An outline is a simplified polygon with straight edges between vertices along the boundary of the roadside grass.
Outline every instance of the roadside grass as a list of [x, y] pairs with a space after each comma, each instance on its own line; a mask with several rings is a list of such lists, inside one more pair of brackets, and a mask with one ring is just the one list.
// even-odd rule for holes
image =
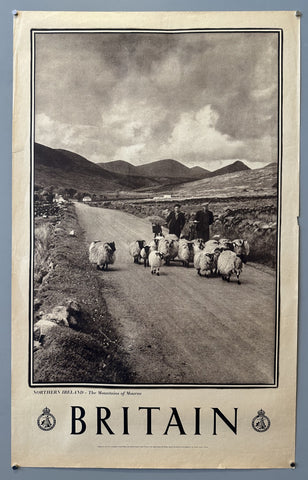
[[39, 349], [35, 354], [34, 378], [37, 383], [69, 383], [73, 384], [80, 383], [96, 383], [100, 384], [109, 383], [116, 383], [120, 378], [125, 382], [126, 376], [120, 362], [110, 355], [103, 341], [95, 338], [90, 334], [85, 333], [72, 330], [68, 327], [58, 327], [53, 329], [52, 334], [44, 343], [43, 348]]
[[40, 284], [45, 275], [48, 273], [48, 261], [50, 257], [50, 247], [52, 243], [52, 232], [53, 228], [51, 223], [47, 222], [37, 221], [35, 229], [34, 250], [34, 283]]
[[[74, 327], [58, 326], [50, 330], [39, 347], [34, 353], [34, 383], [128, 383], [129, 373], [124, 364], [125, 356], [112, 325], [112, 319], [108, 312], [104, 298], [104, 281], [93, 269], [88, 260], [88, 246], [85, 241], [84, 234], [78, 223], [74, 205], [70, 204], [67, 208], [61, 209], [58, 217], [51, 219], [41, 219], [36, 223], [35, 234], [36, 239], [35, 266], [36, 276], [39, 281], [35, 281], [34, 316], [34, 324], [58, 306], [67, 306], [72, 299], [80, 306], [78, 322]], [[72, 236], [68, 233], [73, 230], [76, 233]]]

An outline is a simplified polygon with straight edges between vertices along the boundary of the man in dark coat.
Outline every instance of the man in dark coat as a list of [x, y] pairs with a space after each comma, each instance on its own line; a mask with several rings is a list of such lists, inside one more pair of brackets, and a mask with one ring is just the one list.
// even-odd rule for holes
[[166, 219], [169, 230], [169, 234], [174, 234], [178, 237], [180, 237], [181, 232], [185, 224], [185, 217], [184, 213], [180, 211], [180, 206], [181, 205], [177, 204], [174, 207], [174, 211], [171, 212]]
[[208, 203], [206, 203], [202, 205], [202, 210], [197, 211], [195, 216], [195, 220], [198, 222], [196, 226], [196, 230], [198, 238], [202, 238], [205, 241], [209, 240], [209, 226], [213, 223], [214, 217], [213, 219], [213, 214], [208, 208]]

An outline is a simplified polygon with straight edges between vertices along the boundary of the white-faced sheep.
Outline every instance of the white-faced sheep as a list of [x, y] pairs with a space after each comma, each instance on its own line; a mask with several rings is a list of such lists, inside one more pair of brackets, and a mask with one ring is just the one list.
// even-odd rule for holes
[[157, 251], [154, 251], [150, 252], [148, 260], [149, 261], [149, 265], [151, 269], [151, 274], [155, 274], [159, 276], [160, 275], [159, 271], [162, 264], [163, 256], [163, 255], [161, 252]]
[[108, 265], [113, 264], [115, 260], [115, 254], [116, 248], [114, 242], [109, 242], [95, 241], [90, 244], [89, 251], [89, 261], [92, 263], [97, 265], [97, 269], [104, 270], [108, 270]]
[[226, 250], [221, 252], [218, 259], [217, 264], [218, 271], [222, 275], [222, 279], [229, 282], [232, 274], [236, 274], [239, 286], [241, 283], [239, 279], [242, 269], [242, 261], [240, 257], [234, 252], [230, 250]]
[[182, 262], [183, 266], [188, 267], [189, 267], [189, 262], [193, 260], [193, 243], [183, 238], [179, 240], [178, 249], [178, 259]]
[[138, 264], [141, 258], [140, 254], [142, 249], [145, 245], [145, 241], [143, 240], [136, 240], [129, 245], [129, 252], [132, 257], [133, 257], [134, 261], [134, 263]]
[[151, 250], [151, 246], [149, 245], [145, 245], [141, 250], [140, 255], [141, 261], [142, 259], [144, 263], [144, 267], [147, 267], [148, 263], [148, 261], [149, 255], [151, 251], [155, 251], [156, 250]]

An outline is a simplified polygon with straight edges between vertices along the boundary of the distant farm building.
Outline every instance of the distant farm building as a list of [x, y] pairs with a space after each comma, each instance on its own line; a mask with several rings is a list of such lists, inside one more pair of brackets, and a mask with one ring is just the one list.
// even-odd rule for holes
[[85, 196], [84, 196], [82, 200], [84, 203], [88, 203], [92, 201], [91, 197], [87, 195]]
[[55, 194], [55, 196], [53, 200], [53, 202], [57, 203], [58, 204], [63, 204], [67, 201], [62, 197], [64, 196], [57, 194]]
[[163, 194], [165, 195], [158, 197], [160, 196], [154, 197], [153, 196], [153, 200], [158, 201], [163, 200], [167, 200], [172, 198], [172, 195], [170, 194]]

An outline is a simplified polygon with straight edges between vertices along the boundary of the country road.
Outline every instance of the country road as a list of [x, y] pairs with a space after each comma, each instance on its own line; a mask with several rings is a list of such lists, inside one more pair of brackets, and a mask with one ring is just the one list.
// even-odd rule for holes
[[128, 252], [129, 243], [137, 239], [151, 240], [151, 226], [148, 221], [120, 211], [91, 207], [76, 202], [76, 209], [80, 225], [84, 230], [88, 243], [94, 240], [115, 241], [117, 260], [108, 272], [97, 271], [93, 266], [93, 274], [104, 277], [105, 289], [103, 293], [117, 333], [120, 339], [136, 384], [272, 384], [274, 380], [275, 346], [275, 274], [246, 264], [241, 275], [242, 285], [238, 285], [234, 278], [230, 283], [224, 282], [219, 278], [200, 278], [193, 267], [186, 269], [178, 262], [172, 262], [169, 267], [163, 266], [159, 277], [150, 274], [150, 269], [134, 263]]

